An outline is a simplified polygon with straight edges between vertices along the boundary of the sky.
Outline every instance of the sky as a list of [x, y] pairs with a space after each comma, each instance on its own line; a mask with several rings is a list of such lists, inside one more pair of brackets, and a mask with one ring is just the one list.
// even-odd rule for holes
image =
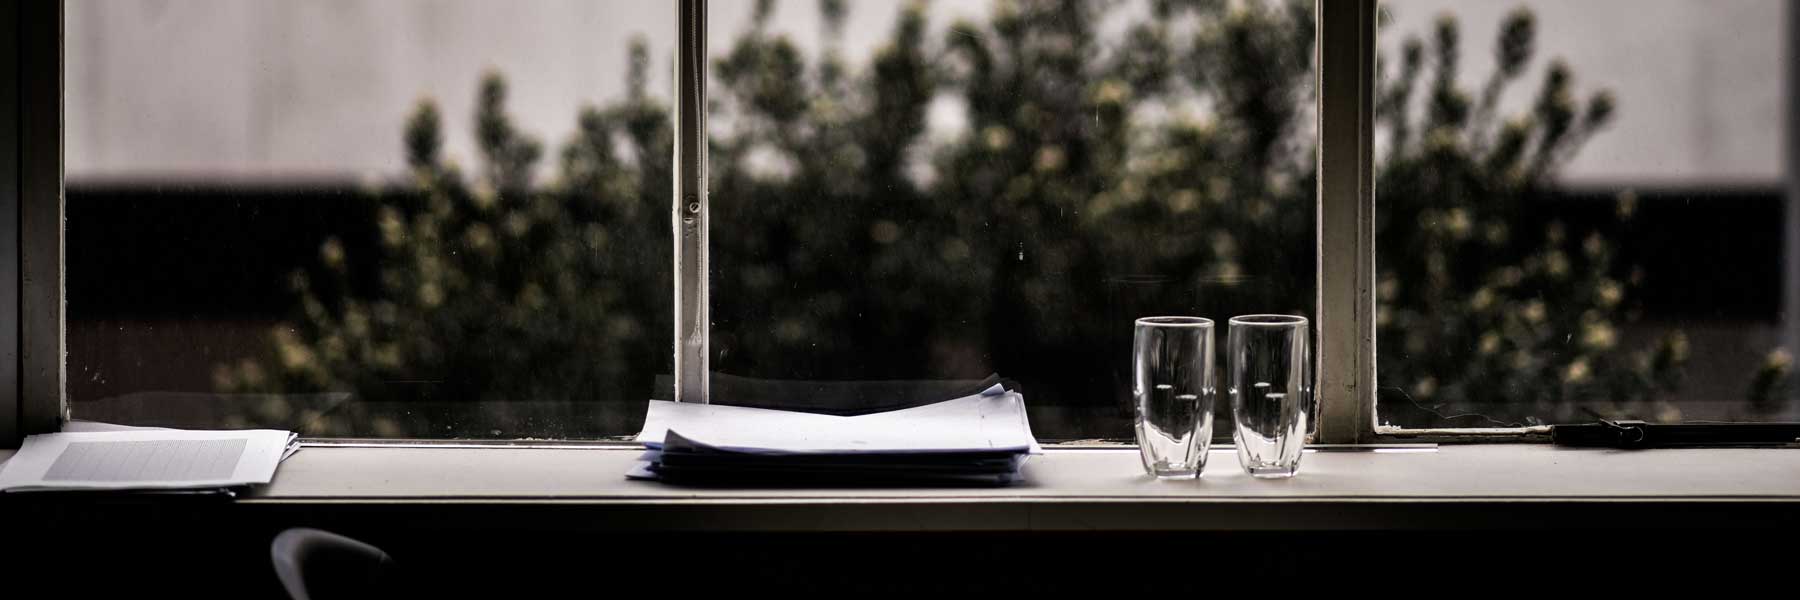
[[[66, 170], [71, 181], [149, 178], [333, 179], [390, 177], [403, 169], [401, 124], [419, 98], [434, 98], [446, 119], [447, 155], [466, 164], [473, 158], [470, 124], [477, 81], [487, 68], [503, 72], [511, 83], [511, 109], [520, 127], [555, 148], [572, 133], [578, 108], [623, 97], [628, 39], [642, 35], [652, 47], [651, 93], [667, 98], [675, 14], [670, 3], [635, 0], [69, 0], [66, 6]], [[1619, 97], [1618, 118], [1564, 172], [1569, 181], [1590, 183], [1753, 184], [1778, 182], [1783, 170], [1785, 9], [1781, 0], [1584, 0], [1578, 1], [1392, 0], [1384, 4], [1383, 48], [1391, 52], [1406, 35], [1423, 35], [1440, 14], [1453, 13], [1464, 26], [1464, 80], [1473, 89], [1490, 70], [1495, 26], [1508, 11], [1527, 5], [1538, 15], [1540, 54], [1568, 60], [1581, 95], [1608, 88]], [[884, 41], [902, 0], [851, 0], [843, 51], [858, 65]], [[772, 23], [811, 53], [820, 49], [815, 1], [779, 1]], [[746, 27], [752, 1], [713, 0], [708, 36], [715, 53]], [[938, 0], [928, 5], [937, 32], [959, 17], [983, 17], [991, 7], [983, 0]], [[1522, 110], [1542, 76], [1542, 58], [1504, 100], [1509, 112]], [[939, 103], [930, 119], [938, 137], [961, 126], [956, 105]], [[1127, 1], [1123, 13], [1143, 15], [1142, 3]]]

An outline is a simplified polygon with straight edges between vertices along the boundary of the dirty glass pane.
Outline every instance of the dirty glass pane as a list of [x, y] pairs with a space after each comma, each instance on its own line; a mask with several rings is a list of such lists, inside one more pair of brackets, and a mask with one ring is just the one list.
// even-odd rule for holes
[[1592, 421], [1598, 416], [1665, 422], [1794, 420], [1800, 417], [1789, 383], [1797, 283], [1792, 277], [1794, 228], [1784, 225], [1790, 163], [1784, 156], [1790, 120], [1788, 4], [1774, 0], [1698, 3], [1681, 0], [1596, 0], [1469, 3], [1444, 0], [1388, 0], [1381, 7], [1377, 140], [1379, 422], [1401, 427], [1504, 427]]
[[628, 0], [522, 1], [69, 0], [66, 4], [66, 102], [68, 390], [75, 418], [143, 425], [291, 428], [309, 436], [468, 438], [594, 437], [634, 433], [659, 375], [670, 370], [669, 122], [667, 108], [674, 14], [666, 5]]
[[828, 1], [713, 2], [710, 11], [712, 397], [781, 396], [830, 412], [857, 412], [932, 399], [996, 373], [1023, 390], [1036, 434], [1045, 439], [1130, 438], [1129, 367], [1132, 321], [1148, 315], [1198, 315], [1223, 323], [1235, 314], [1280, 312], [1310, 315], [1314, 299], [1314, 94], [1311, 2]]

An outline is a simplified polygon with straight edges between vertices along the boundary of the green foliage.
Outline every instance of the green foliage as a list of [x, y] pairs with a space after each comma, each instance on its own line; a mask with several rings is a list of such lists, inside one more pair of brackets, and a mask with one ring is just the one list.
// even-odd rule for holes
[[[627, 101], [606, 109], [582, 109], [575, 136], [563, 147], [559, 179], [541, 187], [530, 184], [541, 145], [517, 131], [505, 113], [506, 86], [497, 74], [482, 81], [475, 125], [484, 167], [474, 179], [441, 158], [441, 126], [434, 103], [422, 101], [407, 122], [405, 136], [411, 181], [376, 195], [379, 281], [375, 290], [354, 290], [343, 243], [334, 238], [322, 245], [319, 268], [296, 272], [292, 279], [301, 310], [291, 322], [272, 330], [273, 368], [253, 363], [224, 368], [217, 375], [221, 389], [276, 392], [354, 390], [363, 402], [505, 403], [523, 401], [590, 401], [641, 394], [658, 358], [669, 354], [663, 333], [671, 328], [663, 297], [642, 292], [669, 288], [668, 188], [671, 130], [665, 108], [652, 104], [636, 87]], [[323, 423], [324, 434], [427, 435], [423, 413], [403, 421], [388, 410], [374, 423]], [[643, 85], [641, 50], [628, 82]], [[454, 432], [466, 435], [481, 423], [458, 425]]]
[[[1428, 408], [1500, 413], [1487, 407], [1509, 403], [1536, 406], [1512, 414], [1549, 414], [1578, 419], [1572, 400], [1609, 401], [1623, 407], [1674, 390], [1686, 352], [1680, 333], [1672, 333], [1655, 347], [1638, 353], [1620, 350], [1621, 327], [1634, 318], [1627, 298], [1636, 281], [1622, 278], [1612, 244], [1597, 232], [1572, 230], [1557, 220], [1540, 227], [1530, 200], [1552, 183], [1555, 170], [1606, 124], [1613, 106], [1608, 92], [1595, 93], [1582, 111], [1574, 100], [1573, 77], [1562, 62], [1550, 62], [1528, 111], [1492, 123], [1502, 91], [1530, 64], [1534, 45], [1532, 16], [1520, 9], [1502, 24], [1494, 51], [1499, 67], [1488, 77], [1479, 101], [1472, 106], [1458, 83], [1459, 29], [1452, 17], [1440, 18], [1428, 49], [1416, 38], [1403, 42], [1399, 76], [1382, 82], [1379, 127], [1389, 146], [1378, 173], [1378, 363], [1384, 394]], [[1422, 115], [1406, 110], [1422, 80], [1429, 81]], [[1489, 419], [1454, 423], [1465, 426], [1519, 425], [1522, 421]], [[1631, 197], [1621, 198], [1620, 219], [1631, 219]], [[1419, 57], [1424, 51], [1434, 57], [1427, 68]]]
[[1770, 413], [1779, 410], [1790, 396], [1790, 390], [1792, 371], [1792, 358], [1785, 350], [1777, 349], [1767, 354], [1764, 361], [1753, 375], [1747, 399], [1752, 409], [1760, 413]]
[[[1314, 271], [1313, 28], [1311, 2], [1157, 1], [1118, 43], [1102, 43], [1097, 29], [1117, 5], [1073, 0], [997, 2], [985, 21], [953, 23], [941, 36], [929, 32], [922, 2], [908, 5], [867, 65], [851, 70], [836, 49], [848, 3], [823, 0], [824, 49], [816, 59], [767, 26], [773, 2], [759, 2], [751, 22], [714, 62], [712, 166], [714, 369], [752, 376], [803, 379], [978, 377], [992, 370], [1025, 380], [1035, 407], [1069, 410], [1033, 416], [1041, 430], [1117, 436], [1125, 431], [1122, 372], [1130, 318], [1152, 313], [1310, 312]], [[411, 180], [379, 193], [380, 288], [350, 290], [341, 243], [327, 242], [318, 268], [295, 275], [301, 313], [273, 334], [277, 365], [242, 365], [221, 375], [221, 387], [242, 391], [354, 390], [366, 398], [396, 400], [395, 379], [446, 379], [459, 401], [642, 399], [651, 374], [669, 370], [669, 118], [643, 91], [647, 50], [634, 43], [626, 100], [582, 111], [551, 183], [532, 185], [540, 144], [517, 131], [505, 114], [505, 84], [495, 75], [481, 83], [475, 129], [483, 166], [471, 177], [443, 161], [437, 110], [421, 102], [404, 134]], [[1677, 385], [1686, 347], [1678, 333], [1639, 353], [1619, 348], [1633, 286], [1604, 237], [1557, 224], [1535, 227], [1527, 202], [1613, 113], [1613, 99], [1603, 91], [1578, 104], [1567, 66], [1551, 62], [1527, 112], [1500, 116], [1499, 98], [1533, 63], [1536, 27], [1529, 12], [1509, 16], [1495, 40], [1498, 66], [1475, 99], [1457, 85], [1461, 29], [1445, 17], [1427, 42], [1407, 39], [1380, 86], [1379, 229], [1380, 377], [1429, 412], [1606, 399], [1622, 404], [1653, 399]], [[926, 139], [932, 103], [947, 98], [962, 106], [967, 125], [955, 139]]]

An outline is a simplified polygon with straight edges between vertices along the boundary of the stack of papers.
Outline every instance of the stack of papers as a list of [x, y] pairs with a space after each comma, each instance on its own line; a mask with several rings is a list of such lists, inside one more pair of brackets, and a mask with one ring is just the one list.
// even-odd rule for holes
[[1042, 453], [1030, 429], [1021, 395], [997, 384], [978, 394], [917, 407], [855, 416], [840, 416], [721, 405], [650, 401], [644, 429], [636, 439], [648, 448], [628, 478], [692, 482], [749, 483], [781, 481], [944, 482], [1003, 484], [1014, 482], [1027, 455]]
[[0, 468], [0, 492], [98, 490], [223, 490], [271, 482], [278, 464], [299, 449], [295, 432], [272, 430], [202, 431], [126, 427], [88, 423], [71, 423], [64, 432], [28, 436], [19, 451]]

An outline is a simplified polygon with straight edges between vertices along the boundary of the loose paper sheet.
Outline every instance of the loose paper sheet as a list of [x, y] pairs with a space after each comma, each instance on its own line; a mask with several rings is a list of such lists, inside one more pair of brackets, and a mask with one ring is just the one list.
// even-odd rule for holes
[[20, 450], [0, 468], [0, 491], [220, 488], [269, 483], [279, 462], [292, 451], [293, 432], [269, 430], [218, 431], [128, 430], [120, 431], [58, 433], [28, 436]]
[[1030, 430], [1021, 394], [995, 386], [979, 394], [897, 411], [847, 417], [719, 405], [650, 401], [644, 428], [636, 439], [650, 448], [660, 448], [670, 432], [713, 447], [732, 451], [766, 454], [837, 453], [910, 453], [999, 451], [1023, 451], [1035, 454], [1042, 452]]

